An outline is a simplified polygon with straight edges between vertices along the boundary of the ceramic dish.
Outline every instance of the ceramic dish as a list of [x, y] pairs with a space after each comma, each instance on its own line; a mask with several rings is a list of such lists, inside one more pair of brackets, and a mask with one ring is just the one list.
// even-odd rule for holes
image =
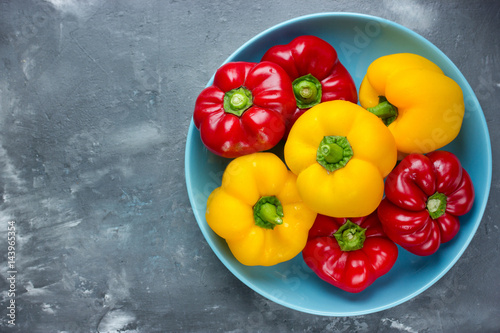
[[220, 186], [222, 174], [229, 160], [217, 156], [207, 151], [200, 139], [199, 133], [191, 121], [187, 138], [185, 157], [185, 174], [188, 193], [195, 217], [204, 236], [215, 253], [231, 273], [256, 292], [269, 299], [284, 306], [307, 313], [330, 316], [347, 316], [367, 314], [390, 308], [409, 300], [430, 287], [452, 267], [464, 252], [474, 235], [481, 221], [490, 190], [492, 167], [491, 146], [487, 126], [481, 108], [473, 91], [462, 74], [449, 58], [431, 43], [411, 30], [390, 21], [376, 17], [351, 13], [322, 13], [296, 18], [277, 25], [255, 36], [224, 61], [259, 61], [266, 50], [275, 44], [286, 44], [299, 35], [315, 35], [327, 41], [336, 48], [340, 60], [352, 75], [358, 88], [369, 64], [378, 57], [391, 53], [408, 52], [419, 54], [434, 62], [461, 86], [465, 101], [465, 119], [459, 135], [452, 143], [443, 148], [456, 154], [471, 177], [476, 191], [474, 208], [466, 215], [461, 217], [461, 230], [452, 241], [443, 245], [436, 254], [428, 257], [417, 257], [400, 248], [398, 260], [392, 270], [358, 295], [347, 293], [319, 279], [305, 264], [300, 255], [287, 262], [270, 267], [249, 267], [242, 265], [234, 259], [224, 240], [211, 231], [205, 220], [206, 199], [213, 189]]

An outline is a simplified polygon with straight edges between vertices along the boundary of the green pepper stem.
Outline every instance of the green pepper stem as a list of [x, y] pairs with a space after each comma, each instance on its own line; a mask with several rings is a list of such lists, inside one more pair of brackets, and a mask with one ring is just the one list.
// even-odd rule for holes
[[320, 150], [321, 149], [324, 156], [325, 161], [329, 163], [336, 163], [340, 161], [343, 157], [344, 149], [337, 144], [335, 143], [332, 143], [328, 144], [324, 144], [320, 146]]
[[266, 229], [273, 229], [277, 225], [281, 225], [283, 222], [283, 208], [281, 203], [277, 197], [273, 196], [262, 196], [257, 202], [254, 206], [254, 221], [256, 225]]
[[321, 102], [322, 92], [322, 86], [320, 81], [310, 74], [308, 74], [294, 80], [292, 84], [293, 90], [295, 95], [297, 106], [301, 109], [306, 109], [311, 107]]
[[344, 251], [352, 251], [357, 250], [363, 248], [364, 242], [366, 238], [366, 229], [356, 224], [349, 220], [338, 229], [334, 234], [334, 236], [338, 243], [341, 250]]
[[438, 192], [437, 192], [428, 198], [426, 206], [430, 216], [432, 219], [436, 219], [440, 217], [445, 213], [446, 209], [447, 199], [446, 195]]
[[239, 87], [239, 88], [231, 90], [225, 93], [224, 98], [223, 107], [224, 105], [224, 111], [227, 113], [233, 114], [239, 117], [243, 114], [245, 110], [252, 106], [253, 103], [252, 98], [252, 94], [247, 88], [243, 87]]
[[326, 169], [327, 171], [332, 172], [345, 166], [352, 157], [353, 153], [352, 149], [346, 137], [336, 136], [325, 136], [322, 141], [321, 141], [317, 151], [316, 161]]
[[306, 81], [300, 81], [295, 87], [297, 91], [297, 94], [304, 100], [310, 100], [315, 98], [317, 93], [317, 89], [313, 82]]
[[388, 126], [391, 123], [397, 118], [398, 113], [397, 108], [388, 101], [387, 100], [384, 96], [379, 96], [379, 104], [373, 107], [367, 108], [368, 111], [374, 114], [381, 119], [384, 123], [384, 124]]
[[266, 203], [260, 206], [260, 214], [261, 218], [267, 222], [275, 224], [282, 224], [283, 220], [282, 219], [277, 213], [277, 207], [274, 205], [270, 203]]

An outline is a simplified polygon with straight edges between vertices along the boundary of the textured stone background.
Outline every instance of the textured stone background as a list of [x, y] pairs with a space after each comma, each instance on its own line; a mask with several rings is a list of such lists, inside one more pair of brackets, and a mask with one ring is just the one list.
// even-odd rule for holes
[[[239, 1], [177, 1], [35, 0], [0, 1], [0, 195], [0, 332], [303, 332], [491, 332], [500, 330], [499, 180], [500, 173], [494, 169], [490, 199], [479, 230], [461, 259], [441, 280], [417, 297], [394, 308], [370, 315], [344, 318], [314, 316], [287, 309], [260, 296], [234, 277], [214, 255], [198, 228], [189, 204], [184, 179], [184, 146], [195, 99], [218, 66], [245, 41], [273, 25], [301, 15], [329, 11], [359, 12], [387, 18], [416, 31], [440, 48], [457, 65], [475, 91], [485, 113], [493, 145], [494, 168], [499, 162], [500, 46], [500, 2], [496, 1]], [[17, 308], [16, 327], [7, 325], [7, 221], [17, 221]]]

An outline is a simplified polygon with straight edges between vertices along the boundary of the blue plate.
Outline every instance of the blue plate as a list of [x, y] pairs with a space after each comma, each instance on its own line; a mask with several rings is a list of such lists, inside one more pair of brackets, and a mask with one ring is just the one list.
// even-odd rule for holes
[[431, 286], [451, 268], [464, 252], [477, 230], [484, 212], [490, 189], [492, 173], [491, 145], [486, 122], [479, 103], [470, 86], [456, 66], [434, 45], [413, 31], [390, 21], [376, 17], [351, 13], [322, 13], [296, 18], [277, 25], [257, 35], [234, 52], [225, 62], [236, 61], [259, 61], [267, 49], [276, 44], [286, 44], [299, 35], [315, 35], [327, 41], [335, 47], [341, 61], [353, 77], [358, 88], [370, 63], [378, 57], [392, 53], [409, 52], [421, 55], [436, 63], [446, 75], [454, 79], [462, 88], [465, 101], [465, 118], [459, 136], [450, 144], [443, 148], [456, 154], [471, 177], [476, 191], [476, 199], [472, 210], [466, 215], [461, 217], [461, 230], [452, 241], [443, 245], [436, 254], [428, 257], [418, 257], [401, 249], [397, 262], [391, 271], [358, 295], [347, 293], [319, 279], [305, 264], [300, 255], [289, 261], [270, 267], [246, 267], [235, 260], [224, 240], [217, 236], [208, 226], [205, 219], [206, 199], [213, 189], [220, 186], [222, 174], [229, 160], [217, 156], [207, 151], [200, 139], [199, 132], [191, 121], [187, 138], [185, 157], [185, 174], [188, 193], [195, 217], [205, 238], [218, 257], [235, 276], [259, 294], [281, 305], [307, 313], [330, 316], [349, 316], [366, 314], [390, 308], [411, 299]]

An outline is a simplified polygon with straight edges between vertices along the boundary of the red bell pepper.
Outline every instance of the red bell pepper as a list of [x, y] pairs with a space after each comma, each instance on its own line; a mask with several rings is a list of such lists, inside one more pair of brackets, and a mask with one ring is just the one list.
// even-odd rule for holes
[[295, 100], [291, 86], [291, 80], [283, 69], [274, 63], [268, 62], [253, 63], [247, 62], [231, 62], [223, 65], [215, 73], [213, 84], [202, 91], [196, 101], [193, 118], [195, 126], [199, 129], [202, 141], [209, 150], [218, 155], [225, 157], [232, 158], [272, 148], [281, 140], [285, 132], [285, 124], [295, 109]]
[[378, 215], [386, 233], [392, 240], [413, 254], [424, 256], [430, 255], [436, 252], [442, 243], [448, 242], [455, 237], [460, 228], [459, 217], [469, 212], [473, 205], [475, 195], [473, 185], [470, 177], [456, 156], [450, 152], [442, 151], [434, 151], [426, 155], [418, 154], [411, 154], [405, 157], [393, 170], [388, 176], [385, 183], [385, 197], [377, 209]]
[[302, 252], [305, 263], [323, 280], [343, 290], [353, 293], [361, 292], [373, 283], [378, 278], [390, 271], [398, 257], [398, 247], [385, 234], [375, 211], [367, 216], [355, 218], [336, 218], [323, 215], [318, 215], [309, 233], [306, 245]]
[[336, 51], [333, 46], [319, 37], [308, 35], [304, 35], [296, 38], [286, 45], [277, 45], [270, 48], [262, 57], [262, 61], [271, 61], [276, 63], [286, 70], [292, 81], [296, 102], [296, 109], [292, 118], [288, 126], [290, 128], [298, 117], [311, 107], [322, 102], [333, 100], [346, 100], [357, 104], [358, 100], [356, 86], [351, 76], [344, 66], [340, 63]]

